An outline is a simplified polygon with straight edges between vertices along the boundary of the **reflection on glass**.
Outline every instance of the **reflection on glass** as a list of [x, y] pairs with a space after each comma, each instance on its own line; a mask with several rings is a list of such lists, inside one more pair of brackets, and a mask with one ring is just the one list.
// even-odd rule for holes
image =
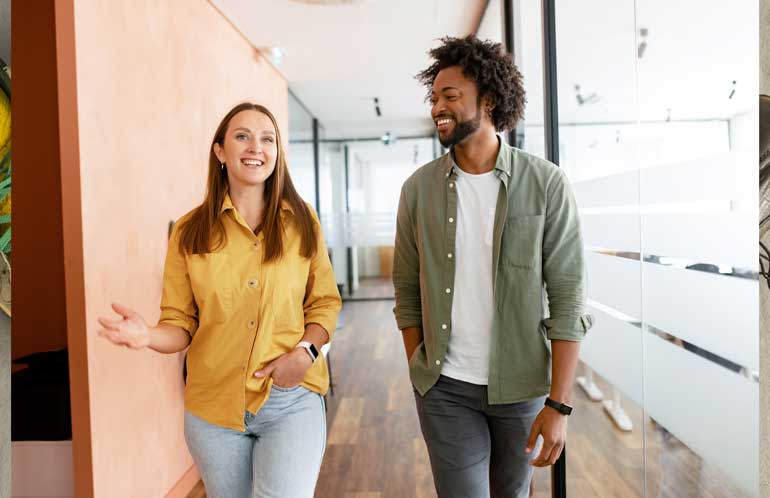
[[521, 0], [519, 4], [519, 17], [514, 10], [515, 33], [521, 33], [520, 38], [516, 40], [515, 62], [524, 78], [524, 85], [527, 102], [523, 122], [518, 124], [517, 137], [518, 146], [522, 149], [537, 156], [545, 158], [544, 100], [543, 69], [542, 21], [541, 0]]
[[[589, 307], [598, 320], [582, 346], [581, 380], [574, 396], [585, 417], [571, 419], [567, 470], [570, 496], [727, 497], [757, 497], [758, 383], [756, 218], [756, 31], [744, 27], [756, 25], [756, 4], [683, 1], [673, 5], [660, 0], [557, 2], [560, 163], [572, 182], [581, 212], [586, 249]], [[697, 24], [689, 22], [694, 11], [704, 13]]]
[[[641, 203], [648, 206], [690, 203], [695, 207], [684, 214], [669, 208], [657, 213], [642, 213], [642, 236], [646, 263], [643, 267], [644, 306], [642, 311], [645, 333], [645, 407], [648, 420], [645, 444], [648, 464], [647, 485], [649, 496], [671, 496], [672, 490], [681, 489], [681, 495], [748, 497], [758, 496], [758, 383], [754, 372], [758, 372], [757, 315], [756, 192], [757, 32], [745, 27], [757, 24], [757, 3], [684, 0], [669, 8], [658, 0], [636, 1], [637, 30], [646, 32], [647, 47], [637, 58], [639, 121], [660, 124], [645, 126], [645, 153], [639, 155], [642, 182]], [[656, 263], [647, 254], [699, 261], [701, 268], [716, 268], [717, 272], [690, 271]], [[695, 8], [704, 13], [697, 24], [688, 23], [688, 37], [678, 35]], [[736, 278], [727, 268], [741, 268], [743, 278]], [[684, 139], [679, 143], [670, 136], [676, 133]], [[673, 340], [656, 333], [664, 329]]]
[[645, 497], [643, 337], [639, 324], [642, 305], [641, 258], [618, 257], [643, 252], [640, 231], [638, 158], [643, 140], [637, 129], [634, 60], [634, 0], [616, 1], [592, 0], [587, 2], [557, 2], [556, 23], [560, 165], [570, 179], [580, 208], [586, 254], [589, 310], [597, 320], [582, 345], [578, 384], [575, 389], [576, 416], [570, 420], [567, 457], [567, 483], [570, 496], [602, 496]]

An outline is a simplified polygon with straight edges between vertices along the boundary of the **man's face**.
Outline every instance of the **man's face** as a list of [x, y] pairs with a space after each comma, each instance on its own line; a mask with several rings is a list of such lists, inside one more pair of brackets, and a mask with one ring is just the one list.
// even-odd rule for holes
[[437, 129], [439, 140], [445, 148], [462, 142], [478, 130], [482, 120], [481, 104], [476, 83], [463, 75], [461, 66], [451, 66], [440, 71], [434, 80], [430, 99], [432, 117]]

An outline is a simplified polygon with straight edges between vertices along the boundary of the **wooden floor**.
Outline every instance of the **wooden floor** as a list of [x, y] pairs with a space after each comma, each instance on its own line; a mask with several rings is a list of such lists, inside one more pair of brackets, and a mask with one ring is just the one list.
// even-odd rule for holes
[[359, 282], [358, 288], [354, 291], [352, 295], [348, 294], [343, 294], [343, 299], [347, 300], [354, 299], [393, 299], [395, 295], [394, 287], [391, 279], [375, 278], [361, 278]]
[[[402, 344], [392, 313], [393, 301], [346, 302], [341, 317], [342, 328], [337, 331], [331, 356], [335, 394], [328, 397], [328, 444], [316, 491], [315, 498], [436, 498], [426, 452], [420, 432]], [[575, 413], [571, 416], [567, 449], [568, 493], [570, 498], [641, 498], [645, 496], [644, 447], [641, 410], [626, 400], [625, 407], [634, 424], [634, 430], [628, 434], [617, 430], [603, 411], [600, 403], [591, 402], [577, 386], [575, 392]], [[647, 497], [666, 498], [741, 498], [745, 496], [732, 487], [719, 470], [705, 464], [685, 446], [648, 419], [646, 427], [647, 439]], [[534, 498], [550, 498], [550, 469], [537, 469], [534, 480]], [[200, 484], [187, 498], [205, 498], [204, 487]], [[606, 388], [601, 379], [596, 379], [600, 386]]]

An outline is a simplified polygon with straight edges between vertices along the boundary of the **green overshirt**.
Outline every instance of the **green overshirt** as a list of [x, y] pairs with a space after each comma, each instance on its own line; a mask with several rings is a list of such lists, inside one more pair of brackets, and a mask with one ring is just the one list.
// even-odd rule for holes
[[[577, 205], [563, 171], [553, 164], [512, 147], [501, 141], [494, 171], [501, 182], [497, 200], [494, 226], [493, 257], [494, 314], [491, 334], [488, 397], [491, 404], [510, 403], [534, 398], [549, 393], [551, 378], [551, 356], [548, 340], [580, 341], [592, 324], [592, 316], [585, 314], [585, 268]], [[422, 396], [435, 384], [441, 372], [452, 328], [451, 317], [456, 260], [455, 253], [457, 202], [455, 163], [450, 152], [418, 169], [402, 186], [398, 211], [393, 274], [396, 302], [394, 310], [398, 328], [422, 327], [423, 341], [409, 359], [410, 377], [415, 388]]]

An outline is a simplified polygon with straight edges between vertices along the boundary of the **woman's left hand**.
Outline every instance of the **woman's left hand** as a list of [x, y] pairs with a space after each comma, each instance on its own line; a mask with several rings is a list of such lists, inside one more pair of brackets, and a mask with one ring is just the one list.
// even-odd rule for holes
[[282, 355], [274, 360], [262, 369], [255, 372], [254, 377], [260, 378], [267, 377], [272, 377], [275, 385], [279, 387], [286, 388], [294, 387], [300, 383], [313, 363], [308, 353], [302, 348], [297, 348], [290, 352]]

